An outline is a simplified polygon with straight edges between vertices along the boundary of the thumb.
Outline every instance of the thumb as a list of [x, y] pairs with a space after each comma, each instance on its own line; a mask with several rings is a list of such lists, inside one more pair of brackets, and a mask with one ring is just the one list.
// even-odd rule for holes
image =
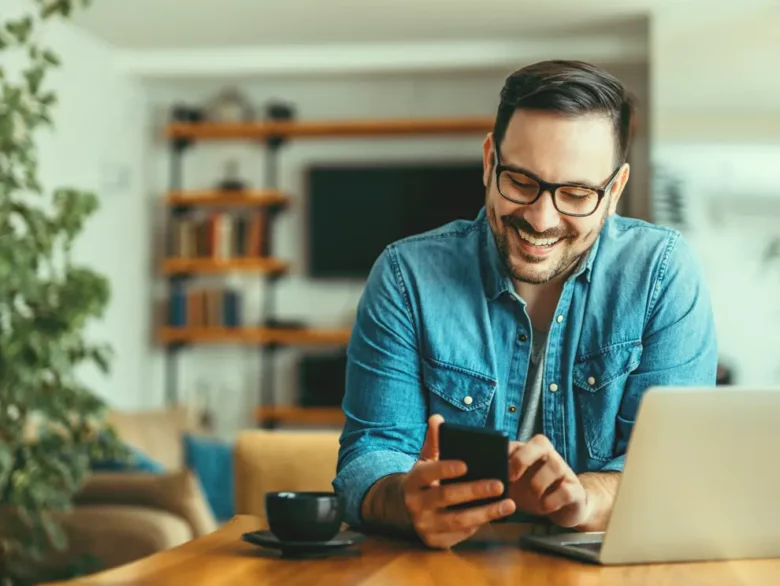
[[444, 422], [444, 418], [438, 414], [434, 414], [428, 418], [428, 426], [423, 446], [420, 455], [420, 460], [438, 460], [439, 456], [439, 448], [438, 433], [440, 424]]

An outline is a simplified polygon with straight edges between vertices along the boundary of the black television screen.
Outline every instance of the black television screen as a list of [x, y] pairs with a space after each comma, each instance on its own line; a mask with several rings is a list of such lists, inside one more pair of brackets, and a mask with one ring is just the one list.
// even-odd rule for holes
[[307, 172], [308, 194], [308, 274], [316, 278], [365, 278], [379, 255], [387, 245], [399, 239], [435, 228], [456, 219], [474, 219], [484, 204], [485, 190], [482, 180], [482, 161], [425, 163], [337, 166], [313, 166]]

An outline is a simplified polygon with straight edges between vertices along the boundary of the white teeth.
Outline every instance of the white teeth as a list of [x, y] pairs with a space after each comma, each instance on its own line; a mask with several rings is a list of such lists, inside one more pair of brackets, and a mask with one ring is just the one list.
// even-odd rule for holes
[[546, 238], [544, 239], [536, 238], [526, 234], [518, 230], [516, 230], [520, 238], [531, 244], [535, 246], [550, 246], [558, 242], [561, 238], [555, 239]]

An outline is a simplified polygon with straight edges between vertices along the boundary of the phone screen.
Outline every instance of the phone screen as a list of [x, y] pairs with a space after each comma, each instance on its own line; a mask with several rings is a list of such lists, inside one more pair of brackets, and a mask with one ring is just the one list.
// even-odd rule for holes
[[452, 508], [465, 508], [482, 505], [502, 500], [507, 497], [509, 468], [508, 461], [508, 438], [505, 433], [490, 429], [443, 422], [439, 429], [439, 460], [459, 460], [465, 462], [468, 469], [467, 473], [459, 478], [443, 480], [442, 484], [491, 479], [502, 481], [505, 491], [501, 496], [489, 498], [453, 506]]

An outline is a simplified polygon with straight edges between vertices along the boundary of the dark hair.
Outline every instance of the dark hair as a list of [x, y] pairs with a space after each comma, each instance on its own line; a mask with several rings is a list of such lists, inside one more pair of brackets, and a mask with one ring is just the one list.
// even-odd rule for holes
[[613, 125], [616, 142], [616, 163], [621, 164], [626, 161], [630, 144], [634, 121], [635, 101], [617, 78], [600, 68], [580, 61], [562, 60], [551, 60], [530, 65], [511, 74], [507, 79], [503, 88], [493, 131], [495, 143], [500, 146], [511, 118], [515, 111], [520, 108], [550, 111], [572, 116], [598, 114], [608, 117]]

